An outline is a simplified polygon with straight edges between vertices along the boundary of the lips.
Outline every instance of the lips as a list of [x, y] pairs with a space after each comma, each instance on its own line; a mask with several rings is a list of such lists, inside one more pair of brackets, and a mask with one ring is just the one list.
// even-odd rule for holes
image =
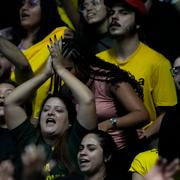
[[79, 159], [79, 163], [80, 165], [85, 164], [91, 162], [87, 159]]
[[88, 12], [90, 13], [87, 13], [87, 18], [89, 19], [94, 17], [95, 15], [96, 14], [92, 12]]
[[52, 118], [48, 118], [47, 117], [46, 124], [56, 124], [56, 121]]
[[23, 19], [29, 17], [29, 14], [24, 12], [22, 13], [21, 14], [21, 19]]
[[0, 101], [0, 107], [4, 107], [4, 101]]

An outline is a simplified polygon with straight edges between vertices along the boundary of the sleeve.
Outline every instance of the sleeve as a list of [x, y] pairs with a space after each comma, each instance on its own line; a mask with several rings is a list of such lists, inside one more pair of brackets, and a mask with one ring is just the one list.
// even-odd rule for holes
[[161, 106], [175, 106], [173, 105], [177, 104], [177, 98], [175, 86], [174, 80], [170, 70], [171, 68], [170, 62], [166, 59], [162, 59], [159, 64], [155, 67], [154, 75], [153, 80], [154, 78], [154, 86], [152, 94], [153, 96], [154, 102], [156, 107]]
[[151, 149], [153, 150], [149, 150], [141, 153], [136, 156], [133, 161], [129, 170], [131, 172], [135, 172], [141, 175], [141, 176], [145, 176], [145, 175], [153, 166], [156, 162], [158, 157], [158, 154], [157, 149]]

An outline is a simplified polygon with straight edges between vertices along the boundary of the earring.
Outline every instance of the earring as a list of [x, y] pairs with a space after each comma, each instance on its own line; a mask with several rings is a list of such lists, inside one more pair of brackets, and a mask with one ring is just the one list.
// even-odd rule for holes
[[139, 29], [140, 27], [140, 25], [136, 25], [136, 29]]

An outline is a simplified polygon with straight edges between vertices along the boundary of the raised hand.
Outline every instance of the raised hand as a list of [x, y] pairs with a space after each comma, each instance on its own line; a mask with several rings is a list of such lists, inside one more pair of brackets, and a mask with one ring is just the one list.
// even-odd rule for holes
[[175, 179], [173, 177], [180, 168], [179, 163], [179, 159], [176, 159], [172, 161], [172, 162], [168, 164], [166, 160], [167, 159], [160, 158], [159, 159], [156, 164], [149, 172], [144, 178], [143, 180], [171, 180]]
[[61, 53], [62, 51], [62, 39], [57, 40], [56, 36], [54, 36], [54, 43], [53, 40], [51, 38], [49, 39], [50, 45], [48, 45], [48, 47], [52, 60], [53, 67], [56, 71], [57, 68], [64, 68], [62, 64], [62, 61], [64, 58]]
[[33, 144], [30, 145], [29, 145], [25, 148], [25, 152], [22, 155], [21, 157], [22, 159], [24, 172], [23, 170], [23, 179], [25, 180], [29, 180], [33, 178], [44, 177], [45, 173], [43, 168], [45, 164], [46, 160], [45, 150], [44, 150], [43, 146], [37, 146]]
[[14, 180], [13, 175], [14, 171], [14, 167], [12, 163], [8, 160], [4, 160], [6, 161], [2, 161], [0, 164], [0, 180]]

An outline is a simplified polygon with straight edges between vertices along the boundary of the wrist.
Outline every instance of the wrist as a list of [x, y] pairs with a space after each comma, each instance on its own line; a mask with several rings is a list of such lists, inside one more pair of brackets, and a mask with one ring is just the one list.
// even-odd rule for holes
[[113, 128], [117, 128], [117, 119], [115, 118], [110, 118], [109, 120]]

